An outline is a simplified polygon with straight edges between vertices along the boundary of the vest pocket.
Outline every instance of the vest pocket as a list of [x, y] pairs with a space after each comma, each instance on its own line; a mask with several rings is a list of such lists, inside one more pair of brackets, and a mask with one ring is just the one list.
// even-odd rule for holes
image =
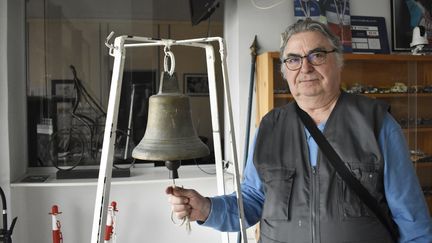
[[265, 178], [262, 179], [265, 185], [265, 200], [263, 208], [262, 218], [270, 220], [289, 220], [290, 216], [290, 201], [295, 175], [295, 168], [270, 168], [265, 170]]
[[[346, 185], [345, 181], [338, 176], [340, 192], [340, 202], [342, 213], [344, 219], [366, 217], [373, 217], [373, 213], [369, 212], [369, 210], [366, 205], [362, 202], [355, 191], [351, 189]], [[378, 170], [373, 163], [346, 163], [351, 172], [372, 195], [376, 194], [376, 191], [379, 173]]]

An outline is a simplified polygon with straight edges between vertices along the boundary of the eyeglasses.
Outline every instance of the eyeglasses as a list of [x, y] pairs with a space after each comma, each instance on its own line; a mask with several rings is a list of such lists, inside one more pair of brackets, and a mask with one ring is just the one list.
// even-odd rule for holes
[[308, 62], [309, 63], [314, 66], [317, 66], [322, 64], [326, 61], [327, 54], [332, 53], [336, 51], [336, 49], [335, 49], [327, 51], [325, 50], [320, 50], [314, 51], [308, 54], [303, 56], [299, 56], [293, 55], [289, 56], [285, 59], [282, 61], [286, 66], [289, 70], [294, 71], [299, 69], [302, 67], [303, 59], [304, 58], [306, 58]]

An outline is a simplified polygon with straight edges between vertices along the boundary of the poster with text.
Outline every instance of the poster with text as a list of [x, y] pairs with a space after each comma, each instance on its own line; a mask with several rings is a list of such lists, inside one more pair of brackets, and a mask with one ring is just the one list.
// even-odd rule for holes
[[352, 52], [352, 41], [351, 28], [350, 7], [349, 0], [333, 0], [331, 1], [327, 1], [325, 5], [325, 14], [328, 26], [332, 31], [334, 33], [339, 37], [343, 46], [345, 54]]
[[350, 7], [349, 0], [294, 0], [294, 15], [297, 20], [309, 18], [320, 22], [328, 25], [332, 32], [336, 34], [340, 39], [343, 46], [344, 52], [348, 53], [352, 52], [352, 44], [350, 11]]

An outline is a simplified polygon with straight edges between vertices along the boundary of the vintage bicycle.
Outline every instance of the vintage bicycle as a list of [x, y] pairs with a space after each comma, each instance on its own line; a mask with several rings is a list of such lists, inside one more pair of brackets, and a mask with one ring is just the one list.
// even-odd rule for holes
[[[49, 159], [53, 166], [60, 170], [71, 170], [84, 162], [88, 164], [95, 164], [100, 158], [104, 133], [104, 124], [106, 117], [106, 111], [87, 90], [77, 75], [76, 68], [72, 65], [70, 66], [73, 76], [75, 96], [72, 100], [72, 107], [70, 113], [70, 117], [68, 126], [60, 129], [51, 136], [47, 146]], [[131, 122], [129, 122], [127, 131], [120, 130], [116, 129], [116, 140], [115, 145], [114, 160], [119, 160], [124, 161], [131, 157], [131, 152], [135, 145], [131, 139]], [[85, 105], [89, 112], [85, 113], [79, 107]]]

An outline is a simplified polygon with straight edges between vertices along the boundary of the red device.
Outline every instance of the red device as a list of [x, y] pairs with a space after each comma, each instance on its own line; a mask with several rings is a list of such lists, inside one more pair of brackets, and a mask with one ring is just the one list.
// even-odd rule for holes
[[53, 243], [61, 243], [63, 242], [63, 238], [61, 230], [61, 226], [60, 222], [57, 218], [57, 215], [62, 213], [60, 211], [59, 213], [58, 207], [57, 205], [53, 205], [49, 214], [52, 215], [52, 235]]
[[108, 208], [107, 216], [107, 220], [105, 228], [105, 233], [104, 238], [105, 242], [109, 242], [111, 239], [114, 232], [115, 220], [115, 215], [118, 210], [117, 209], [117, 204], [114, 200]]

